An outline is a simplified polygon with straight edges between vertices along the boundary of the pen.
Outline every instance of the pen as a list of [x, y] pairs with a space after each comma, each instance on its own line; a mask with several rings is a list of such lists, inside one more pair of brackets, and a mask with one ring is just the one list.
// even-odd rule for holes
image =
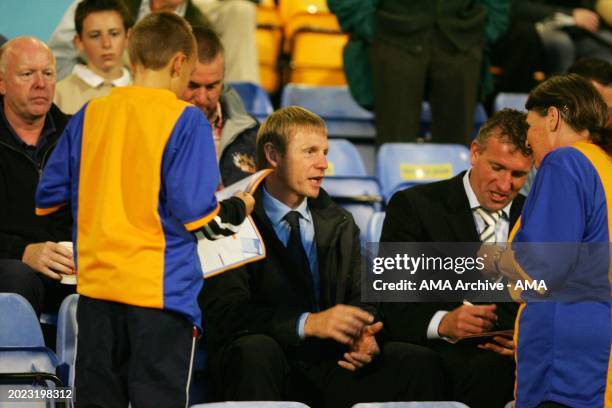
[[[465, 299], [462, 302], [463, 305], [471, 306], [475, 306], [474, 304], [469, 301]], [[492, 322], [494, 330], [495, 329], [500, 329], [500, 326], [497, 320]]]

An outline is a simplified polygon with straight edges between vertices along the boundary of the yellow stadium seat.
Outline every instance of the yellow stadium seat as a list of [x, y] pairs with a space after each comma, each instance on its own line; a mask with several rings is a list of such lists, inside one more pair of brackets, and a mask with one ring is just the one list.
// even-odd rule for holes
[[340, 28], [336, 17], [329, 10], [327, 6], [326, 0], [281, 0], [279, 7], [280, 17], [283, 23], [285, 42], [284, 51], [290, 54], [293, 37], [296, 32], [301, 31], [340, 32]]
[[272, 93], [279, 89], [280, 77], [278, 63], [281, 51], [282, 35], [282, 26], [278, 10], [275, 5], [273, 0], [263, 0], [257, 8], [257, 22], [256, 41], [258, 53], [260, 76], [260, 82], [262, 86], [266, 91]]
[[342, 53], [343, 48], [348, 40], [348, 35], [340, 33], [302, 32], [297, 32], [294, 38], [290, 67], [289, 82], [314, 85], [346, 85], [346, 79], [343, 72]]
[[329, 9], [328, 9], [326, 0], [281, 0], [279, 4], [279, 8], [281, 20], [285, 23], [296, 14], [307, 14], [330, 13]]
[[280, 52], [281, 34], [281, 30], [258, 28], [256, 32], [256, 40], [258, 53], [260, 76], [260, 82], [262, 86], [267, 92], [272, 93], [278, 89], [279, 85], [279, 78], [278, 61]]

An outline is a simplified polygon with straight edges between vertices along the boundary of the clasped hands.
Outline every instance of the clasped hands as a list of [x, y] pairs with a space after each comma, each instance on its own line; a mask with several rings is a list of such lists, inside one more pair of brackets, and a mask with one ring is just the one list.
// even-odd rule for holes
[[345, 305], [337, 305], [321, 312], [309, 314], [304, 327], [304, 332], [307, 337], [316, 337], [324, 339], [332, 339], [350, 347], [349, 351], [343, 354], [344, 359], [337, 362], [341, 367], [351, 371], [355, 371], [372, 362], [375, 356], [381, 352], [377, 342], [375, 336], [384, 327], [382, 322], [373, 323], [374, 317], [369, 313], [357, 307]]

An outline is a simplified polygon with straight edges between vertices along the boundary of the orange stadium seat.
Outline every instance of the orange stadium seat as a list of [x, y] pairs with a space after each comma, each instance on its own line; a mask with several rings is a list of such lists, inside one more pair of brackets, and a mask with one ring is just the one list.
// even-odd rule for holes
[[282, 27], [279, 14], [273, 0], [263, 0], [257, 8], [257, 22], [256, 41], [259, 59], [260, 81], [262, 86], [267, 92], [272, 93], [278, 90], [280, 83], [280, 78], [278, 64], [281, 51], [282, 33]]
[[290, 53], [294, 35], [298, 32], [303, 31], [328, 32], [339, 33], [340, 29], [337, 19], [328, 9], [326, 0], [281, 0], [279, 7], [280, 17], [283, 23], [285, 39], [285, 52]]
[[340, 33], [306, 32], [301, 32], [295, 36], [291, 56], [289, 78], [289, 82], [302, 84], [319, 85], [346, 85], [346, 80], [343, 70], [342, 53], [343, 48], [348, 40], [348, 35]]

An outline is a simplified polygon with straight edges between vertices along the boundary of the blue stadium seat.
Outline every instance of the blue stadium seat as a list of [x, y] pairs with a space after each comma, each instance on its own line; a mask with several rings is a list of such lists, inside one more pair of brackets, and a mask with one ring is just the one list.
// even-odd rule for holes
[[255, 117], [261, 122], [271, 113], [273, 112], [273, 107], [268, 94], [265, 90], [258, 85], [250, 82], [230, 82], [229, 84], [240, 96], [247, 112]]
[[42, 332], [39, 322], [33, 309], [26, 299], [19, 295], [11, 293], [0, 293], [0, 384], [17, 384], [34, 386], [38, 385], [47, 387], [51, 385], [62, 386], [62, 381], [55, 375], [57, 360], [56, 354], [45, 346]]
[[471, 133], [472, 139], [476, 137], [481, 126], [485, 123], [488, 118], [485, 110], [483, 105], [479, 103], [476, 106], [475, 110], [474, 119], [474, 124], [472, 134]]
[[345, 139], [329, 139], [329, 151], [327, 156], [328, 164], [328, 168], [326, 171], [326, 177], [334, 177], [338, 176], [345, 177], [367, 177], [367, 172], [362, 158], [354, 144]]
[[409, 143], [386, 143], [381, 146], [377, 154], [376, 167], [376, 176], [380, 183], [382, 194], [386, 202], [390, 199], [394, 192], [413, 185], [431, 182], [449, 178], [470, 167], [470, 154], [469, 149], [462, 145], [451, 144]]
[[[430, 133], [430, 131], [432, 120], [432, 115], [431, 108], [428, 102], [424, 101], [422, 104], [420, 122], [419, 136], [424, 137]], [[473, 139], [477, 134], [480, 128], [488, 118], [485, 110], [483, 104], [477, 103], [474, 114], [474, 126], [471, 135]]]
[[433, 402], [423, 401], [417, 402], [386, 402], [364, 403], [360, 403], [356, 404], [351, 408], [470, 408], [464, 404], [459, 402], [447, 401], [437, 401]]
[[335, 201], [352, 214], [361, 232], [361, 242], [365, 243], [367, 224], [372, 214], [382, 209], [382, 199], [377, 179], [368, 176], [362, 159], [356, 147], [350, 142], [344, 139], [329, 139], [328, 168], [323, 183], [323, 187]]
[[385, 217], [385, 212], [377, 212], [372, 215], [367, 225], [366, 242], [379, 242], [381, 237], [382, 229]]
[[375, 132], [374, 117], [372, 113], [360, 107], [352, 98], [347, 86], [319, 86], [299, 85], [290, 83], [285, 86], [283, 90], [281, 102], [282, 107], [294, 105], [301, 106], [319, 115], [325, 120], [330, 138], [331, 137], [374, 138]]
[[192, 405], [191, 408], [309, 408], [308, 406], [302, 403], [297, 402], [285, 401], [230, 401], [224, 402], [211, 403]]
[[74, 369], [76, 358], [76, 346], [78, 335], [78, 329], [76, 315], [79, 294], [72, 294], [65, 298], [62, 303], [59, 310], [58, 317], [57, 338], [56, 345], [58, 361], [57, 373], [64, 383], [70, 386], [74, 386]]
[[497, 112], [504, 108], [510, 108], [525, 112], [526, 112], [525, 105], [528, 98], [528, 94], [518, 93], [499, 93], [496, 97], [494, 101], [494, 112]]
[[366, 241], [366, 234], [368, 222], [373, 213], [382, 209], [382, 198], [377, 180], [372, 177], [364, 177], [360, 178], [348, 177], [326, 177], [323, 181], [322, 187], [332, 198], [336, 202], [352, 214], [356, 223], [360, 230], [360, 237], [363, 245]]

